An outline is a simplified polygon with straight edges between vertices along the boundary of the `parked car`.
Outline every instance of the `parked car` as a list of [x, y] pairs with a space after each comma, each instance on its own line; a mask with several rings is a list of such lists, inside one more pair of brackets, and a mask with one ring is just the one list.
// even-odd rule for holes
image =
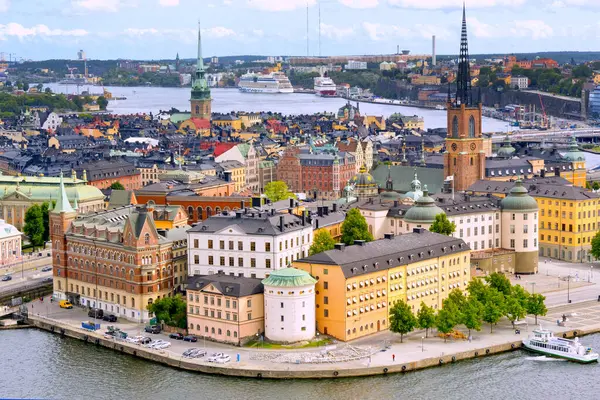
[[193, 342], [197, 342], [197, 337], [193, 335], [186, 335], [188, 336], [184, 336], [183, 339], [185, 341]]
[[53, 267], [51, 266], [46, 266], [42, 268], [41, 271], [44, 272], [52, 271]]
[[49, 283], [53, 282], [53, 277], [46, 277], [42, 279], [42, 282], [45, 283]]
[[160, 326], [156, 325], [149, 325], [151, 326], [146, 326], [144, 329], [144, 331], [150, 333], [157, 334], [161, 332], [161, 330]]
[[12, 280], [12, 276], [7, 274], [3, 276], [1, 280], [4, 281], [8, 281]]
[[139, 343], [143, 345], [151, 343], [152, 339], [149, 337], [142, 337], [139, 341]]
[[105, 321], [112, 322], [117, 322], [117, 317], [115, 315], [111, 314], [109, 315], [104, 315], [102, 319]]
[[59, 307], [61, 308], [68, 309], [72, 309], [73, 307], [72, 303], [66, 300], [60, 300], [59, 303]]
[[182, 340], [184, 337], [185, 336], [180, 333], [172, 333], [169, 335], [169, 339], [170, 338], [178, 340]]
[[104, 315], [104, 313], [102, 309], [90, 309], [88, 312], [88, 317], [90, 317], [98, 319], [102, 319]]
[[213, 362], [218, 363], [226, 363], [231, 361], [231, 357], [229, 355], [225, 355], [223, 356], [218, 358]]
[[209, 358], [208, 356], [207, 361], [210, 362], [217, 362], [215, 361], [226, 354], [223, 353], [213, 353]]

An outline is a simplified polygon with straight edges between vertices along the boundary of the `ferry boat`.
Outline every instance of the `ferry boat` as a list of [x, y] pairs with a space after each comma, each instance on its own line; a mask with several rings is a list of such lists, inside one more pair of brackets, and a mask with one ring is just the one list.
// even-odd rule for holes
[[333, 80], [327, 76], [321, 77], [314, 77], [314, 85], [315, 95], [323, 97], [336, 96], [337, 91], [337, 87]]
[[583, 363], [598, 362], [598, 353], [593, 352], [592, 348], [582, 345], [577, 337], [572, 340], [555, 337], [551, 331], [543, 329], [541, 328], [533, 330], [532, 335], [528, 338], [523, 340], [524, 347], [530, 350], [550, 356], [562, 358], [572, 361]]
[[242, 75], [237, 88], [242, 92], [247, 93], [293, 93], [294, 90], [287, 76], [282, 72], [272, 72], [268, 74], [256, 73], [250, 73]]

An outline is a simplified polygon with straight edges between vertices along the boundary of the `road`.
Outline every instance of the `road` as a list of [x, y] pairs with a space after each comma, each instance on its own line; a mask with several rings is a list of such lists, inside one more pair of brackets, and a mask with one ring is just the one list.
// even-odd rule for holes
[[13, 274], [12, 277], [13, 279], [9, 281], [0, 281], [0, 293], [10, 290], [19, 289], [17, 288], [22, 287], [36, 283], [41, 282], [45, 278], [52, 276], [52, 271], [42, 272], [41, 269], [43, 268], [38, 268], [40, 269], [24, 271], [23, 279], [20, 274]]
[[[600, 289], [598, 286], [600, 283], [600, 263], [568, 263], [540, 257], [539, 271], [539, 275], [552, 276], [556, 277], [557, 287], [555, 291], [549, 293], [545, 293], [547, 306], [554, 306], [563, 304], [567, 304], [569, 299], [573, 302], [577, 302], [597, 299], [600, 294]], [[571, 288], [571, 283], [577, 280], [591, 283], [591, 285], [575, 288]], [[571, 276], [571, 281], [562, 280], [568, 276]]]

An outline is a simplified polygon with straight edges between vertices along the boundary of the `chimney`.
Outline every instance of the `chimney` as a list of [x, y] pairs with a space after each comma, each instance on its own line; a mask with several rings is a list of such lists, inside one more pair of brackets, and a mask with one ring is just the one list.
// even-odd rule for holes
[[242, 211], [245, 207], [244, 201], [242, 201], [244, 200], [240, 201], [240, 209], [242, 209]]
[[540, 175], [543, 179], [544, 177], [545, 179], [546, 173], [545, 169], [541, 169], [540, 171]]
[[394, 200], [394, 206], [395, 208], [399, 207], [399, 202], [398, 200]]
[[559, 167], [555, 167], [554, 169], [555, 175], [556, 177], [560, 177], [560, 169]]
[[323, 217], [323, 207], [319, 206], [317, 208], [317, 213], [319, 217]]
[[366, 241], [364, 240], [354, 240], [354, 245], [363, 246], [365, 245]]
[[288, 214], [292, 215], [293, 213], [293, 208], [288, 208]]
[[413, 233], [421, 234], [425, 232], [427, 230], [423, 228], [413, 228]]
[[384, 239], [386, 239], [390, 240], [394, 238], [394, 234], [390, 233], [386, 233], [385, 235], [384, 233]]
[[323, 213], [324, 215], [328, 215], [329, 213], [329, 207], [327, 206], [323, 206]]
[[318, 229], [319, 229], [319, 219], [315, 219], [315, 230]]
[[301, 215], [302, 225], [305, 226], [306, 224], [306, 213], [303, 211]]
[[432, 66], [436, 66], [436, 37], [434, 34], [432, 37]]
[[271, 216], [274, 216], [275, 214], [275, 210], [273, 207], [271, 210]]
[[337, 250], [343, 251], [345, 250], [345, 246], [347, 246], [343, 243], [336, 243], [334, 248]]
[[241, 219], [242, 217], [242, 212], [240, 211], [236, 211], [236, 219]]
[[225, 171], [224, 174], [224, 180], [227, 182], [231, 182], [231, 176], [232, 172], [230, 171]]
[[248, 208], [244, 208], [244, 214], [248, 214]]
[[282, 233], [284, 230], [284, 217], [282, 214], [279, 219], [279, 228]]
[[290, 208], [294, 208], [294, 200], [295, 199], [291, 198], [289, 200], [289, 206]]
[[337, 203], [333, 203], [332, 207], [332, 211], [333, 213], [337, 212]]

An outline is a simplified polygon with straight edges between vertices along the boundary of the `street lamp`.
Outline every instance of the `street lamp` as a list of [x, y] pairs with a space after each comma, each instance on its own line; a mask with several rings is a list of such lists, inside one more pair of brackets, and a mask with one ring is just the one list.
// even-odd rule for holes
[[536, 282], [531, 282], [529, 283], [532, 287], [532, 294], [535, 294], [535, 290], [534, 289]]
[[588, 283], [591, 283], [591, 280], [593, 276], [593, 266], [594, 265], [590, 266], [590, 271], [588, 281]]
[[421, 345], [422, 349], [422, 352], [424, 352], [424, 338], [422, 335], [421, 340], [421, 341], [422, 347]]
[[568, 303], [571, 303], [570, 296], [570, 279], [571, 275], [568, 275], [567, 278], [568, 288], [567, 295], [567, 299]]

